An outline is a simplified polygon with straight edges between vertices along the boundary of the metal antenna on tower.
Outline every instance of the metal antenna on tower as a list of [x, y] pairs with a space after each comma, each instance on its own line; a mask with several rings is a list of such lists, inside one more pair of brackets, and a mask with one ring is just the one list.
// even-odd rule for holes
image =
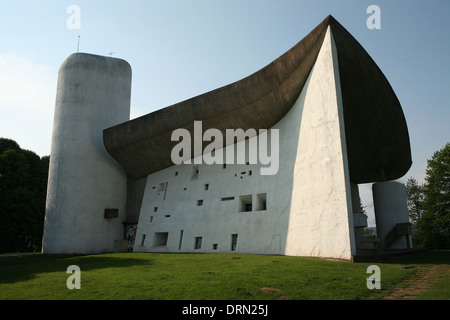
[[77, 54], [79, 52], [80, 38], [80, 36], [78, 36], [78, 41], [77, 50]]

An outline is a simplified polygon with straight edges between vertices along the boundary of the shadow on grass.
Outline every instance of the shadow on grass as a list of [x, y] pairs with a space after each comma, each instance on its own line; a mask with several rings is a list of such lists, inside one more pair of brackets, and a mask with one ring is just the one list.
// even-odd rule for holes
[[88, 255], [56, 255], [38, 254], [32, 254], [13, 256], [0, 257], [0, 284], [11, 283], [30, 280], [43, 273], [62, 272], [66, 274], [68, 266], [77, 265], [83, 271], [87, 271], [106, 268], [124, 268], [139, 265], [152, 265], [150, 258], [134, 258], [130, 255], [126, 254], [110, 254]]
[[450, 250], [425, 250], [425, 251], [403, 256], [391, 257], [383, 259], [382, 263], [397, 264], [403, 264], [407, 265], [412, 264], [429, 265], [427, 264], [434, 265], [438, 265], [443, 264], [450, 265]]

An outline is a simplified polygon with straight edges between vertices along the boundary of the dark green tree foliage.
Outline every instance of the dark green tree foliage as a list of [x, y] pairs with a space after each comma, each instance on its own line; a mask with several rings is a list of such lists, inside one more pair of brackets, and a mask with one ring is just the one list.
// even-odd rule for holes
[[420, 219], [423, 214], [424, 210], [423, 206], [424, 196], [424, 185], [419, 185], [418, 180], [411, 178], [407, 180], [405, 187], [407, 195], [407, 200], [409, 215], [411, 221], [414, 226]]
[[32, 151], [24, 150], [14, 141], [9, 139], [0, 138], [0, 252], [14, 252], [39, 251], [41, 247], [43, 226], [44, 219], [49, 157], [45, 157], [41, 158]]
[[408, 199], [408, 207], [414, 230], [413, 238], [415, 246], [436, 249], [450, 249], [450, 143], [447, 143], [445, 147], [435, 152], [430, 160], [428, 160], [424, 185], [419, 186], [415, 180], [411, 178], [407, 182], [406, 187]]

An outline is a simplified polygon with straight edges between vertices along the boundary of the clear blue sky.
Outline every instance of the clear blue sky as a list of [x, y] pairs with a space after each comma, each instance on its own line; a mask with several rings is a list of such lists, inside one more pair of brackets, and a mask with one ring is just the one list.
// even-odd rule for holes
[[[77, 50], [78, 36], [80, 36], [80, 51], [123, 58], [133, 67], [132, 117], [140, 116], [241, 79], [260, 69], [291, 48], [324, 19], [328, 14], [332, 14], [365, 48], [386, 75], [403, 106], [410, 134], [414, 164], [404, 180], [412, 176], [422, 182], [427, 160], [450, 139], [450, 16], [450, 0], [415, 1], [411, 0], [382, 1], [346, 0], [311, 1], [288, 0], [193, 0], [189, 1], [115, 0], [70, 0], [0, 0], [0, 136], [16, 140], [22, 147], [33, 151], [42, 156], [50, 153], [52, 122], [58, 69], [66, 57]], [[368, 18], [367, 7], [374, 4], [381, 8], [381, 30], [369, 30], [365, 24]], [[71, 4], [80, 7], [80, 29], [69, 29], [65, 23], [71, 15], [66, 10]]]

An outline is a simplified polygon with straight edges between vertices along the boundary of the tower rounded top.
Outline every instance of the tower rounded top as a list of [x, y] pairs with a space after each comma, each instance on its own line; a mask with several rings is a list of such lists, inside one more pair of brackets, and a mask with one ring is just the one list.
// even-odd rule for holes
[[60, 72], [72, 69], [83, 69], [101, 71], [125, 74], [129, 73], [131, 77], [131, 68], [130, 64], [126, 61], [122, 59], [103, 56], [85, 53], [73, 53], [63, 62], [60, 68]]

